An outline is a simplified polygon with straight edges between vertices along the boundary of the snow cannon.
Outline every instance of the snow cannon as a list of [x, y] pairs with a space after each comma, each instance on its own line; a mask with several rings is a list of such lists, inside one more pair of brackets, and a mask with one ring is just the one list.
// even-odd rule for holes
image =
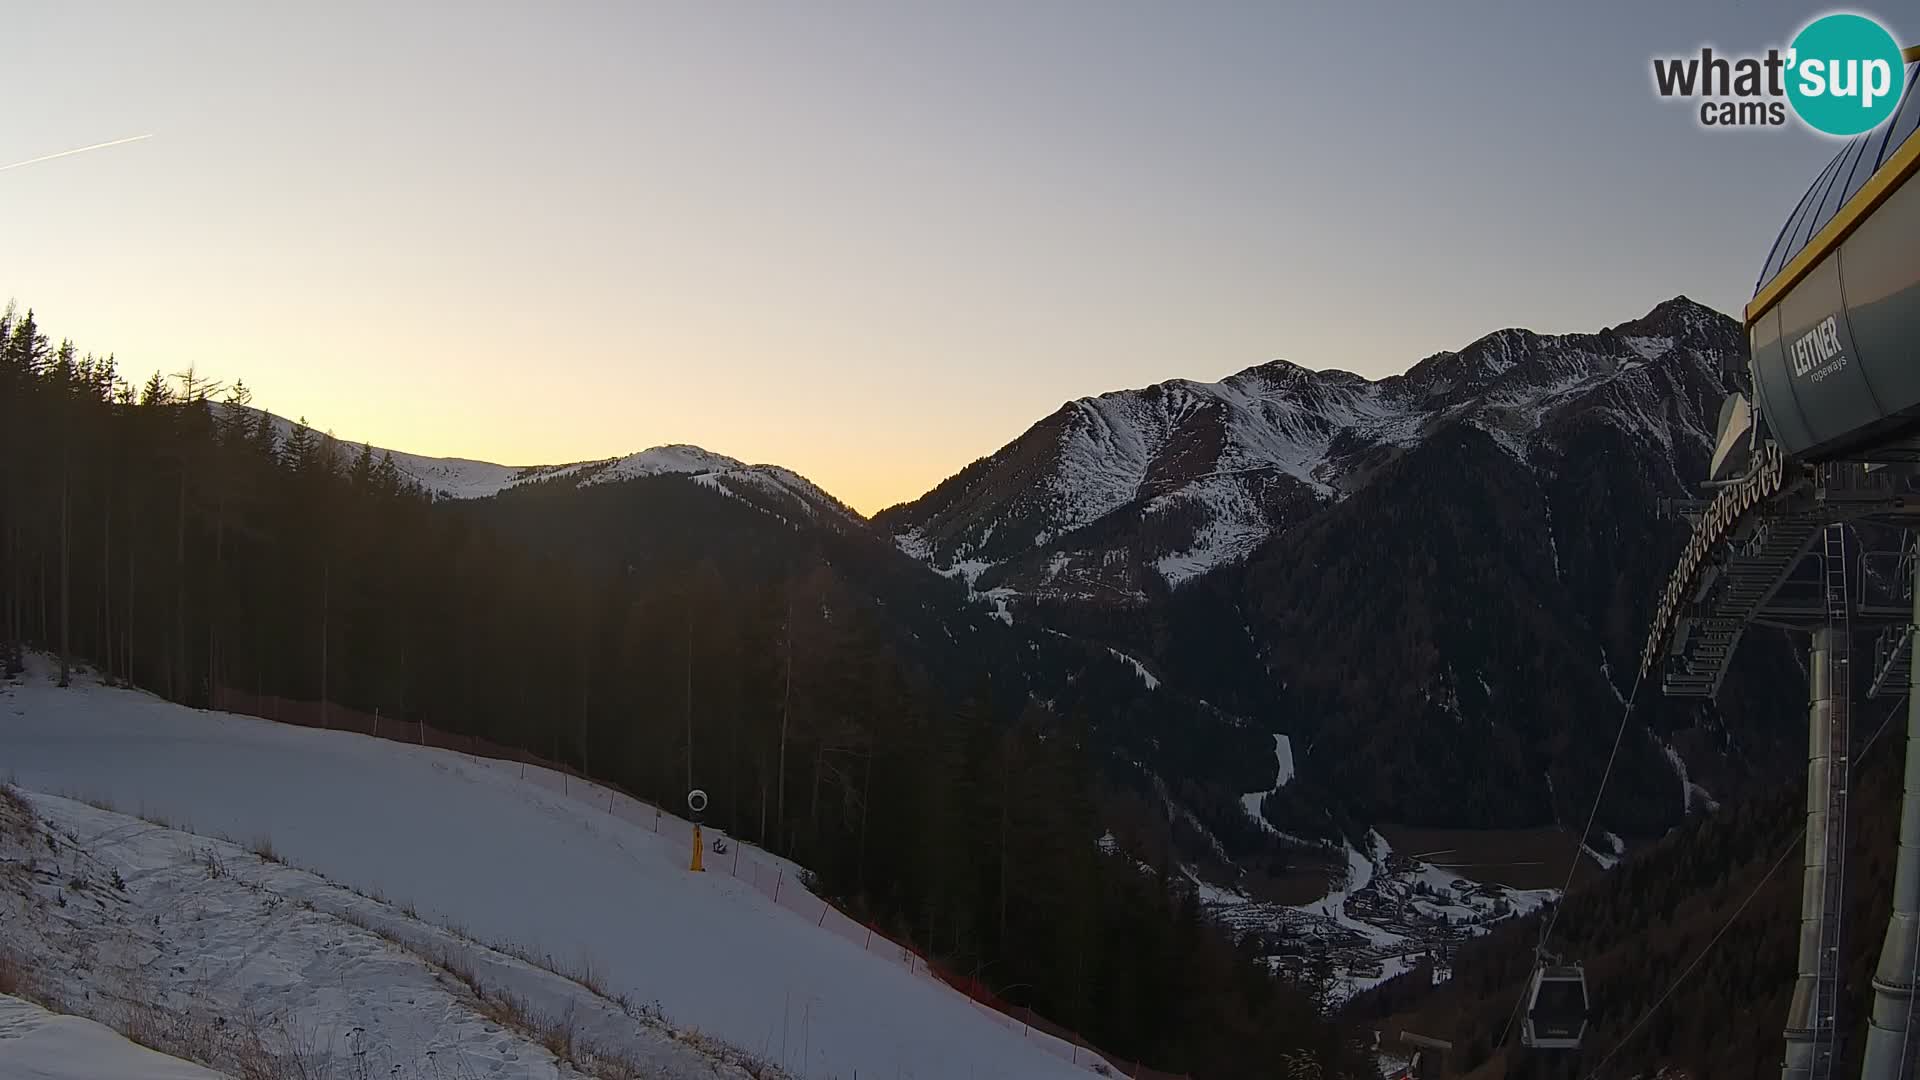
[[1440, 1080], [1446, 1056], [1452, 1049], [1452, 1042], [1418, 1034], [1403, 1029], [1398, 1037], [1404, 1045], [1415, 1048], [1408, 1066], [1395, 1080]]
[[703, 848], [701, 823], [704, 812], [708, 805], [708, 795], [701, 789], [694, 789], [688, 793], [687, 802], [692, 818], [691, 857], [690, 872], [703, 872]]

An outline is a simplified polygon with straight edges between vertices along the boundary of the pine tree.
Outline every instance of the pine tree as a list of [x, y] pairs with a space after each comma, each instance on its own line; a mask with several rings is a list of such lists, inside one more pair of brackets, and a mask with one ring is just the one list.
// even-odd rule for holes
[[320, 438], [310, 463], [311, 468], [320, 478], [331, 480], [340, 477], [342, 473], [342, 457], [339, 444], [332, 432], [328, 431]]
[[250, 407], [252, 397], [251, 391], [242, 380], [237, 380], [227, 393], [217, 428], [221, 444], [225, 447], [237, 448], [245, 446], [253, 437], [254, 429]]
[[166, 383], [157, 369], [149, 378], [142, 390], [139, 404], [145, 407], [159, 407], [172, 404], [174, 400], [173, 391]]
[[6, 360], [10, 368], [21, 377], [31, 379], [38, 378], [49, 351], [50, 339], [40, 330], [33, 310], [29, 309], [25, 315], [13, 323], [11, 333], [6, 344]]
[[286, 438], [282, 451], [281, 458], [289, 470], [298, 474], [307, 474], [312, 468], [317, 445], [312, 431], [303, 415]]
[[391, 497], [400, 493], [403, 485], [401, 475], [390, 451], [383, 451], [381, 458], [374, 475], [374, 489], [382, 495]]
[[259, 458], [271, 462], [279, 460], [278, 440], [271, 412], [259, 412], [251, 440], [253, 451]]
[[[1280, 1048], [1320, 1047], [1328, 1025], [1191, 916], [1126, 855], [1103, 856], [1096, 800], [1112, 791], [1089, 721], [1149, 729], [1165, 716], [1141, 710], [1127, 670], [1047, 687], [985, 672], [1015, 671], [1023, 637], [983, 633], [949, 648], [944, 587], [868, 537], [801, 528], [768, 534], [758, 508], [672, 477], [634, 482], [636, 496], [532, 484], [499, 499], [437, 506], [408, 481], [393, 457], [360, 444], [342, 471], [334, 442], [301, 422], [280, 447], [272, 417], [252, 410], [243, 381], [212, 402], [216, 384], [193, 371], [129, 386], [110, 360], [47, 347], [41, 330], [13, 311], [0, 313], [0, 648], [13, 655], [29, 641], [176, 700], [199, 703], [226, 687], [324, 705], [328, 723], [353, 711], [483, 738], [573, 762], [662, 803], [684, 798], [686, 752], [726, 827], [793, 851], [820, 875], [810, 886], [1010, 997], [1127, 1055], [1195, 1071], [1199, 1080], [1254, 1073]], [[1235, 794], [1179, 791], [1210, 825], [1240, 816]], [[23, 464], [52, 452], [58, 469]]]
[[361, 492], [372, 491], [375, 466], [370, 445], [363, 443], [350, 471], [349, 478], [354, 490]]

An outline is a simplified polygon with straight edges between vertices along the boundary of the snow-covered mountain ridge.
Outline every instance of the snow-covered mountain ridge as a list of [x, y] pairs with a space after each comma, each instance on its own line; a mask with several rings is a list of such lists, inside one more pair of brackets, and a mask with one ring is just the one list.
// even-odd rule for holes
[[1639, 319], [1590, 334], [1542, 335], [1519, 329], [1497, 330], [1457, 352], [1436, 353], [1401, 375], [1374, 380], [1339, 370], [1314, 371], [1283, 360], [1250, 368], [1211, 384], [1182, 379], [1070, 401], [993, 455], [975, 462], [922, 498], [876, 515], [902, 549], [947, 570], [1023, 592], [1070, 596], [1141, 596], [1242, 558], [1269, 537], [1364, 485], [1376, 468], [1441, 430], [1463, 423], [1485, 431], [1512, 456], [1528, 462], [1551, 419], [1579, 409], [1605, 409], [1649, 440], [1670, 449], [1675, 439], [1698, 440], [1712, 421], [1673, 393], [1677, 368], [1719, 368], [1729, 363], [1724, 316], [1683, 297], [1664, 302]]
[[[512, 466], [465, 458], [425, 456], [392, 449], [369, 446], [375, 460], [390, 454], [399, 473], [436, 499], [482, 499], [525, 485], [551, 481], [589, 486], [655, 476], [678, 475], [726, 496], [770, 498], [800, 507], [808, 517], [859, 521], [860, 515], [815, 484], [790, 469], [771, 464], [752, 464], [690, 444], [669, 444], [618, 457], [550, 465]], [[282, 445], [300, 424], [278, 415], [268, 414]], [[362, 444], [341, 441], [341, 452], [352, 457]]]

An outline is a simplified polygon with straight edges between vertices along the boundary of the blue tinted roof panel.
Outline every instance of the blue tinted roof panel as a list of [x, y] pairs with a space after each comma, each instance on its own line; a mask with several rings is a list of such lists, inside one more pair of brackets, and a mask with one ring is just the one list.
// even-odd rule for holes
[[1920, 79], [1920, 65], [1909, 65], [1903, 101], [1895, 116], [1881, 127], [1850, 140], [1817, 177], [1785, 223], [1767, 259], [1754, 291], [1757, 296], [1838, 213], [1885, 161], [1895, 155], [1920, 127], [1920, 92], [1915, 91]]
[[1811, 187], [1803, 196], [1777, 235], [1775, 243], [1771, 249], [1760, 279], [1760, 286], [1775, 276], [1788, 257], [1787, 253], [1790, 247], [1789, 240], [1796, 225], [1805, 211], [1807, 203], [1812, 199], [1814, 191]]
[[1837, 155], [1821, 171], [1784, 227], [1773, 259], [1760, 284], [1772, 278], [1795, 256], [1804, 244], [1804, 238], [1809, 232], [1808, 226], [1839, 162]]
[[1796, 226], [1791, 242], [1793, 255], [1797, 255], [1831, 215], [1823, 216], [1822, 209], [1830, 192], [1840, 182], [1839, 178], [1844, 169], [1848, 153], [1856, 148], [1851, 144], [1830, 162], [1815, 190], [1814, 197], [1809, 202]]
[[[1809, 232], [1809, 238], [1822, 226], [1833, 218], [1844, 201], [1861, 158], [1869, 145], [1868, 138], [1854, 139], [1838, 158], [1839, 166], [1813, 217], [1816, 224]], [[1870, 163], [1863, 176], [1870, 175], [1873, 167]]]
[[1900, 113], [1891, 124], [1887, 125], [1890, 135], [1882, 156], [1883, 161], [1893, 155], [1915, 132], [1920, 125], [1920, 65], [1909, 70], [1907, 91]]

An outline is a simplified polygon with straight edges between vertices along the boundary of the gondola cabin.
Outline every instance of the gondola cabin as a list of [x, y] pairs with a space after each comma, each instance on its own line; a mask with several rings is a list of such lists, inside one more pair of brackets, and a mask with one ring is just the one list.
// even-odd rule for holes
[[1579, 965], [1542, 966], [1536, 970], [1530, 990], [1521, 1036], [1523, 1045], [1538, 1049], [1579, 1049], [1587, 1025], [1588, 1001], [1584, 971]]

